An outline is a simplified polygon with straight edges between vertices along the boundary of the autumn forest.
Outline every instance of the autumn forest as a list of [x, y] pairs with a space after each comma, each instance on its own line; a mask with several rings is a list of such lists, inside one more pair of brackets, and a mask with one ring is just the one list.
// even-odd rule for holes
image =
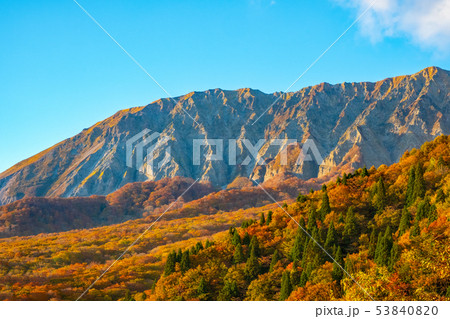
[[[95, 300], [397, 300], [450, 300], [450, 136], [440, 136], [433, 141], [405, 153], [397, 164], [359, 169], [343, 174], [323, 185], [303, 183], [287, 178], [282, 184], [257, 186], [247, 185], [221, 190], [200, 182], [177, 201], [177, 197], [187, 189], [191, 181], [183, 178], [167, 179], [157, 182], [133, 183], [105, 197], [57, 199], [30, 198], [0, 207], [0, 300]], [[124, 256], [90, 288], [86, 290], [125, 250]], [[165, 209], [169, 211], [139, 239], [135, 241]]]

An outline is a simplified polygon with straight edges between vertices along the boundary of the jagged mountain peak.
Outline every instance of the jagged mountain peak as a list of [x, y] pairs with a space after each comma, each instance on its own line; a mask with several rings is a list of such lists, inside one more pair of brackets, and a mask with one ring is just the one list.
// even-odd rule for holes
[[[0, 174], [0, 203], [7, 203], [28, 196], [86, 196], [94, 194], [105, 195], [130, 182], [161, 179], [165, 177], [184, 176], [209, 181], [215, 185], [224, 187], [240, 176], [263, 181], [282, 172], [291, 173], [302, 179], [331, 177], [341, 172], [363, 166], [390, 164], [398, 160], [405, 150], [416, 147], [438, 135], [450, 133], [450, 72], [436, 67], [429, 67], [415, 74], [384, 79], [380, 81], [336, 84], [322, 83], [293, 92], [268, 94], [249, 88], [234, 90], [213, 89], [200, 92], [193, 92], [172, 99], [162, 98], [144, 106], [123, 110], [68, 139], [14, 166]], [[150, 173], [126, 166], [126, 142], [145, 129], [169, 137], [168, 143], [155, 147], [154, 160], [161, 160], [168, 146], [171, 151], [171, 159]], [[293, 139], [303, 143], [308, 139], [313, 140], [324, 160], [320, 166], [313, 163], [290, 164], [282, 167], [278, 164], [279, 150], [270, 147], [270, 139]], [[258, 155], [265, 160], [267, 165], [261, 166], [251, 157], [247, 165], [242, 165], [250, 154], [242, 139], [248, 139], [254, 146], [260, 139], [266, 139]], [[224, 161], [206, 161], [204, 154], [214, 154], [216, 148], [209, 143], [209, 139], [223, 139]], [[206, 145], [199, 165], [193, 165], [193, 139], [199, 139]], [[231, 165], [228, 157], [230, 139], [237, 139], [237, 149], [236, 165]]]

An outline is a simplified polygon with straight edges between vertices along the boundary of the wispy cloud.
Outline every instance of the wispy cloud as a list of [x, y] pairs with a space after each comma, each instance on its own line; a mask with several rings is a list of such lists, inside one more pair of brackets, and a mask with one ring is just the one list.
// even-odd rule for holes
[[[386, 37], [400, 37], [405, 36], [417, 44], [423, 47], [437, 49], [444, 51], [450, 48], [450, 0], [378, 0], [374, 5], [372, 9], [361, 21], [361, 29], [364, 34], [370, 37], [372, 41], [376, 42], [381, 40]], [[373, 0], [333, 0], [340, 5], [354, 9], [356, 14], [360, 11], [364, 10]]]

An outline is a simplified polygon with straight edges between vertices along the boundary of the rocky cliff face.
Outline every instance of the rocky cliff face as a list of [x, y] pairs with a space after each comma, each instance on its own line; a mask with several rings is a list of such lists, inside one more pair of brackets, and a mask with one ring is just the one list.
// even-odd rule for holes
[[[226, 186], [241, 176], [263, 181], [287, 172], [304, 179], [319, 177], [325, 179], [344, 171], [363, 166], [390, 164], [398, 160], [405, 150], [417, 147], [441, 134], [450, 134], [450, 72], [431, 66], [413, 75], [390, 78], [374, 83], [346, 83], [335, 85], [324, 83], [295, 92], [266, 94], [257, 90], [245, 89], [226, 91], [218, 89], [191, 93], [176, 99], [178, 104], [169, 99], [161, 99], [146, 106], [124, 110], [68, 139], [16, 165], [0, 174], [0, 203], [4, 204], [28, 196], [66, 197], [71, 196], [105, 195], [130, 182], [161, 179], [165, 177], [182, 176], [206, 180], [217, 186]], [[297, 160], [303, 143], [308, 140], [313, 140], [324, 162]], [[135, 164], [138, 158], [142, 158], [144, 164], [153, 159], [152, 169], [146, 166], [141, 170], [127, 166], [127, 141], [145, 130], [149, 130], [129, 149], [133, 151], [130, 163]], [[207, 155], [217, 154], [218, 149], [212, 139], [223, 139], [223, 161], [208, 160]], [[262, 139], [258, 155], [268, 165], [261, 165], [249, 153], [248, 143], [255, 145]], [[287, 152], [287, 165], [282, 165], [282, 154], [279, 147], [270, 146], [270, 140], [280, 139]], [[193, 162], [194, 139], [202, 143], [199, 165]], [[230, 165], [229, 153], [234, 145], [236, 150], [236, 165]], [[148, 142], [142, 149], [142, 156], [136, 144]], [[162, 133], [156, 138], [152, 133]], [[297, 140], [300, 145], [288, 140]]]

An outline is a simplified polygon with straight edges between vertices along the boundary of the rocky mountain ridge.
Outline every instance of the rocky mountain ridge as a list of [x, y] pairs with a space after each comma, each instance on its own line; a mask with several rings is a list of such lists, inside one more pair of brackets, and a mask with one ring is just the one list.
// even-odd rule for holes
[[[346, 83], [333, 85], [326, 83], [304, 88], [296, 92], [266, 94], [258, 90], [244, 89], [229, 91], [218, 89], [192, 93], [176, 98], [177, 103], [170, 99], [161, 99], [145, 106], [123, 110], [68, 139], [14, 166], [0, 174], [0, 204], [10, 203], [21, 198], [33, 196], [60, 197], [106, 195], [131, 182], [161, 179], [165, 177], [182, 176], [211, 182], [215, 186], [225, 187], [240, 177], [247, 177], [261, 182], [288, 173], [306, 180], [313, 178], [326, 180], [344, 171], [349, 171], [359, 167], [395, 163], [406, 150], [417, 147], [441, 134], [450, 134], [450, 72], [431, 66], [413, 75], [395, 77], [376, 82]], [[155, 164], [153, 169], [142, 170], [127, 166], [127, 141], [145, 130], [149, 132], [134, 144], [131, 163], [135, 163], [140, 156], [138, 144], [148, 143], [142, 150], [142, 162], [147, 163], [151, 159]], [[315, 161], [297, 161], [302, 143], [313, 141], [323, 159], [319, 166]], [[210, 140], [223, 139], [224, 160], [208, 160], [206, 155], [217, 154], [217, 147]], [[269, 144], [274, 140], [283, 140], [288, 154], [287, 165], [281, 165], [282, 150]], [[252, 145], [262, 146], [258, 153], [258, 158], [264, 159], [267, 165], [261, 165], [251, 156], [246, 140]], [[195, 165], [193, 158], [194, 139], [202, 145], [199, 165]], [[235, 146], [236, 152], [236, 165], [230, 165], [229, 152]], [[156, 132], [161, 133], [153, 141], [149, 138]], [[299, 144], [287, 141], [296, 140]]]

